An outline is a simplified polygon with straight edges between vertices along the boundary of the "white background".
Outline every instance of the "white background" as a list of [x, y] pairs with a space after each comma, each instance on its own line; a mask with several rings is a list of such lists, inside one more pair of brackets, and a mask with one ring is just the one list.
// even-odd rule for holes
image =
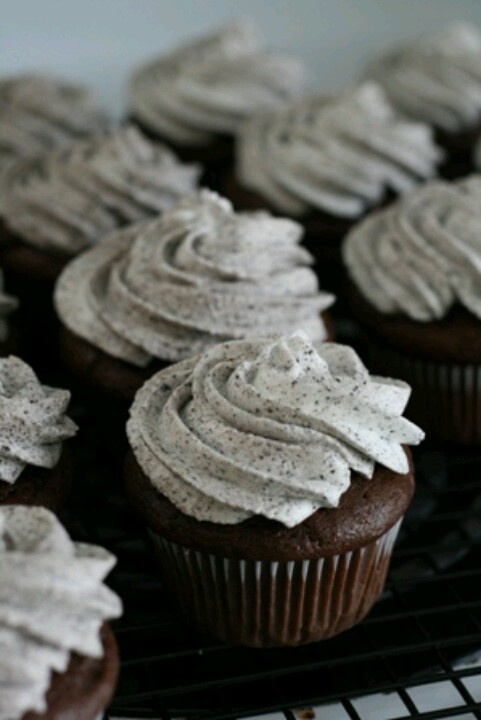
[[43, 69], [91, 84], [109, 107], [119, 113], [123, 105], [126, 78], [134, 65], [167, 49], [183, 39], [237, 17], [249, 14], [258, 22], [272, 47], [287, 49], [302, 56], [311, 71], [311, 86], [331, 90], [355, 78], [364, 60], [375, 50], [390, 45], [393, 41], [436, 29], [456, 19], [470, 20], [481, 26], [481, 0], [241, 0], [75, 0], [0, 0], [0, 75], [23, 70]]

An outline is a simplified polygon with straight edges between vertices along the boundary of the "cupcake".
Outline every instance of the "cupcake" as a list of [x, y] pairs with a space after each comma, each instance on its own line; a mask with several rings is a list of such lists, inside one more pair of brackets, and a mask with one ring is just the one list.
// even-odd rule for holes
[[414, 490], [413, 469], [407, 444], [417, 444], [423, 437], [422, 431], [401, 416], [411, 391], [400, 381], [370, 376], [353, 349], [332, 343], [312, 343], [303, 332], [276, 339], [250, 339], [222, 344], [197, 357], [167, 368], [152, 377], [139, 391], [131, 408], [127, 431], [132, 452], [126, 462], [125, 479], [128, 498], [148, 527], [168, 585], [187, 616], [204, 632], [212, 633], [225, 641], [261, 647], [304, 644], [333, 636], [362, 620], [382, 591], [396, 536]]
[[16, 506], [0, 508], [0, 582], [2, 589], [2, 600], [0, 612], [0, 720], [95, 720], [102, 716], [114, 693], [118, 671], [118, 655], [114, 636], [106, 621], [121, 615], [121, 600], [102, 582], [115, 563], [114, 557], [101, 547], [73, 542], [56, 517], [44, 508]]
[[236, 175], [226, 177], [224, 191], [237, 207], [252, 208], [265, 205], [274, 211], [298, 219], [305, 228], [305, 243], [318, 261], [321, 279], [329, 289], [338, 289], [341, 264], [341, 240], [354, 223], [371, 209], [384, 203], [395, 194], [401, 194], [435, 174], [442, 154], [433, 142], [430, 129], [425, 125], [400, 119], [389, 105], [380, 86], [370, 83], [331, 98], [317, 96], [298, 100], [274, 113], [257, 116], [244, 125], [238, 136], [236, 166]]
[[107, 116], [95, 103], [89, 93], [85, 88], [41, 74], [26, 74], [0, 79], [0, 176], [16, 162], [30, 160], [44, 153], [65, 147], [75, 140], [83, 139], [105, 131], [111, 123]]
[[149, 134], [171, 145], [182, 159], [200, 161], [213, 168], [224, 163], [232, 157], [233, 138], [240, 125], [254, 113], [281, 105], [290, 98], [302, 92], [304, 87], [304, 70], [299, 61], [291, 57], [266, 51], [259, 31], [252, 23], [244, 21], [224, 27], [213, 34], [190, 43], [142, 67], [135, 73], [130, 86], [130, 116]]
[[473, 176], [459, 182], [433, 181], [400, 200], [390, 208], [374, 213], [352, 230], [344, 244], [344, 258], [351, 283], [348, 293], [353, 312], [366, 329], [372, 367], [405, 379], [414, 389], [408, 410], [410, 416], [430, 433], [446, 440], [471, 445], [481, 444], [481, 258], [481, 177]]
[[23, 353], [28, 360], [47, 372], [56, 362], [57, 330], [52, 304], [52, 289], [54, 281], [69, 259], [116, 229], [158, 215], [178, 199], [196, 188], [200, 168], [181, 164], [170, 150], [148, 140], [134, 127], [120, 129], [92, 140], [72, 144], [64, 151], [46, 156], [34, 163], [17, 164], [3, 181], [4, 195], [0, 202], [0, 215], [3, 219], [3, 226], [0, 230], [0, 259], [8, 274], [8, 288], [20, 297], [19, 325], [26, 342]]
[[0, 504], [42, 505], [56, 511], [61, 507], [70, 489], [73, 468], [71, 452], [62, 444], [76, 433], [77, 426], [65, 413], [70, 399], [69, 391], [55, 389], [41, 384], [32, 369], [19, 358], [11, 356], [6, 358], [0, 358]]
[[205, 190], [181, 201], [158, 219], [117, 232], [71, 262], [60, 276], [55, 289], [55, 305], [62, 324], [61, 343], [64, 360], [74, 373], [90, 385], [124, 401], [131, 402], [135, 391], [159, 368], [192, 356], [225, 340], [270, 333], [290, 332], [300, 326], [316, 339], [323, 340], [329, 336], [329, 319], [323, 314], [333, 301], [333, 297], [319, 291], [317, 279], [310, 266], [312, 260], [308, 252], [299, 246], [302, 227], [291, 220], [271, 217], [267, 212], [235, 213], [230, 202], [212, 192]]
[[481, 34], [475, 25], [464, 23], [450, 26], [442, 31], [398, 46], [384, 53], [371, 64], [365, 74], [381, 84], [393, 106], [407, 117], [429, 124], [435, 131], [436, 140], [447, 152], [448, 161], [443, 168], [443, 173], [448, 177], [460, 177], [472, 171], [472, 152], [474, 144], [481, 130]]

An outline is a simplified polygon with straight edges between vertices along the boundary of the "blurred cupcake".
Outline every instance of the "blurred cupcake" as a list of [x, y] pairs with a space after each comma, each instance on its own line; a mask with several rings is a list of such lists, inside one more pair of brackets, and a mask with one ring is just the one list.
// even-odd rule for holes
[[7, 294], [4, 289], [4, 275], [0, 268], [0, 358], [18, 351], [18, 338], [14, 328], [12, 328], [9, 319], [10, 314], [16, 310], [18, 306], [18, 302], [16, 298]]
[[253, 23], [244, 21], [221, 28], [214, 34], [185, 45], [139, 69], [133, 77], [130, 88], [130, 116], [148, 133], [172, 146], [180, 157], [186, 160], [197, 160], [212, 166], [221, 164], [232, 157], [233, 137], [242, 122], [258, 111], [276, 107], [304, 90], [304, 71], [300, 61], [291, 57], [266, 51], [260, 32]]
[[32, 369], [19, 358], [11, 356], [7, 358], [0, 358], [0, 504], [42, 505], [56, 511], [60, 509], [70, 489], [73, 471], [71, 451], [63, 446], [64, 441], [73, 436], [77, 429], [75, 423], [65, 414], [71, 396], [68, 391], [55, 389], [41, 384]]
[[426, 123], [434, 128], [436, 141], [447, 151], [447, 162], [442, 171], [448, 177], [460, 177], [472, 171], [472, 152], [474, 144], [481, 131], [481, 34], [476, 26], [463, 23], [453, 25], [433, 35], [428, 35], [398, 46], [384, 53], [369, 66], [366, 75], [381, 84], [393, 106], [406, 116]]
[[77, 720], [95, 720], [102, 716], [112, 697], [116, 685], [118, 670], [118, 655], [114, 636], [106, 622], [121, 615], [121, 600], [102, 582], [115, 563], [115, 558], [101, 547], [73, 542], [56, 517], [41, 507], [18, 507], [0, 508], [0, 582], [2, 589], [2, 602], [0, 610], [0, 718], [7, 720], [59, 720], [70, 718]]
[[45, 156], [35, 163], [16, 164], [4, 180], [0, 209], [3, 225], [0, 229], [0, 259], [7, 272], [8, 287], [22, 300], [18, 320], [26, 344], [22, 352], [28, 360], [46, 372], [56, 364], [55, 351], [57, 344], [57, 330], [52, 304], [52, 289], [54, 281], [69, 259], [116, 229], [159, 214], [183, 196], [196, 188], [200, 168], [181, 164], [171, 151], [146, 139], [135, 127], [117, 130], [93, 140], [71, 144], [65, 151]]
[[148, 526], [168, 584], [186, 614], [203, 630], [230, 642], [259, 646], [296, 645], [324, 639], [349, 628], [362, 619], [382, 592], [396, 536], [414, 489], [413, 470], [406, 444], [419, 444], [423, 432], [401, 416], [410, 394], [407, 384], [394, 380], [370, 376], [352, 348], [331, 343], [311, 343], [304, 332], [275, 340], [251, 339], [223, 344], [198, 357], [163, 370], [151, 378], [138, 393], [131, 409], [127, 430], [132, 451], [125, 468], [126, 489], [131, 502]]
[[313, 338], [321, 340], [329, 337], [329, 320], [322, 313], [333, 303], [333, 297], [319, 291], [317, 279], [310, 267], [313, 258], [299, 245], [303, 229], [293, 221], [273, 217], [266, 213], [235, 213], [228, 201], [209, 191], [203, 191], [180, 202], [158, 219], [114, 234], [70, 263], [59, 278], [55, 292], [55, 305], [64, 328], [61, 338], [64, 361], [83, 380], [122, 400], [131, 401], [135, 392], [150, 375], [164, 365], [187, 358], [225, 340], [270, 333], [289, 332], [298, 327], [305, 329]]
[[373, 214], [354, 229], [345, 241], [344, 258], [352, 283], [348, 293], [353, 312], [365, 327], [369, 337], [372, 367], [405, 380], [414, 388], [408, 414], [429, 432], [446, 440], [467, 444], [481, 444], [481, 221], [481, 177], [473, 176], [457, 183], [432, 182], [400, 200], [390, 208]]
[[30, 160], [44, 153], [62, 148], [74, 141], [104, 132], [111, 124], [106, 114], [96, 105], [87, 89], [46, 75], [36, 74], [26, 74], [0, 79], [0, 176], [18, 161]]
[[299, 219], [305, 229], [305, 243], [318, 261], [322, 280], [328, 288], [338, 289], [341, 260], [341, 241], [354, 222], [371, 209], [384, 203], [394, 195], [403, 193], [435, 174], [442, 154], [433, 142], [430, 129], [425, 125], [401, 120], [392, 110], [379, 86], [370, 83], [332, 98], [320, 97], [304, 98], [275, 113], [255, 117], [243, 127], [238, 136], [236, 177], [226, 178], [225, 193], [238, 207], [251, 208], [266, 205], [274, 211]]

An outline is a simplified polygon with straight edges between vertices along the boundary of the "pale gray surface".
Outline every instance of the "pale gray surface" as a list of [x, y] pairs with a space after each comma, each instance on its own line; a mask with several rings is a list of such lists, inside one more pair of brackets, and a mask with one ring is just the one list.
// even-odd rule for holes
[[241, 0], [102, 0], [3, 0], [0, 4], [0, 74], [39, 68], [59, 73], [91, 84], [113, 110], [121, 111], [127, 75], [134, 65], [173, 46], [184, 38], [207, 31], [214, 26], [243, 15], [251, 15], [261, 26], [271, 45], [300, 54], [311, 69], [312, 85], [324, 89], [330, 89], [354, 79], [361, 63], [375, 50], [387, 46], [396, 40], [439, 28], [453, 20], [462, 19], [475, 22], [481, 27], [481, 0]]

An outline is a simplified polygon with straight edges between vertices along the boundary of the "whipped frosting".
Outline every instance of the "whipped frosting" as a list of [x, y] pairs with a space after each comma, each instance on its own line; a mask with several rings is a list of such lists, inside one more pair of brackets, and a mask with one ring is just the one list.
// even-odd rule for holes
[[291, 57], [267, 52], [257, 28], [250, 22], [244, 21], [224, 27], [214, 34], [191, 43], [141, 68], [132, 79], [130, 90], [130, 104], [136, 118], [151, 129], [174, 142], [183, 145], [207, 145], [217, 133], [234, 134], [243, 121], [259, 110], [276, 107], [304, 89], [304, 70], [299, 61]]
[[63, 673], [67, 670], [72, 653], [100, 659], [104, 654], [99, 632], [105, 620], [119, 617], [122, 610], [120, 599], [102, 582], [115, 563], [115, 557], [101, 547], [80, 543], [74, 543], [60, 523], [50, 511], [39, 507], [5, 506], [0, 509], [0, 593], [0, 720], [20, 720], [27, 711], [42, 713], [47, 710], [46, 696], [53, 672]]
[[3, 273], [0, 269], [0, 342], [4, 342], [7, 338], [9, 333], [8, 330], [7, 316], [18, 307], [18, 300], [15, 298], [5, 293], [4, 288], [4, 278]]
[[27, 464], [50, 469], [57, 464], [61, 454], [62, 442], [76, 433], [78, 426], [65, 414], [70, 398], [70, 392], [49, 387], [41, 384], [32, 369], [19, 358], [12, 356], [0, 359], [0, 480], [11, 484], [15, 482]]
[[303, 228], [291, 220], [273, 217], [266, 212], [235, 213], [230, 202], [214, 193], [205, 190], [178, 203], [159, 219], [116, 233], [69, 263], [59, 278], [55, 291], [55, 305], [61, 320], [74, 333], [111, 355], [139, 366], [146, 366], [152, 358], [175, 361], [189, 357], [225, 340], [272, 333], [289, 332], [300, 326], [316, 339], [326, 338], [326, 330], [320, 315], [333, 301], [333, 296], [319, 292], [317, 279], [310, 266], [312, 259], [308, 251], [299, 246]]
[[369, 208], [382, 200], [388, 190], [401, 194], [414, 187], [417, 183], [434, 175], [443, 154], [433, 141], [431, 129], [425, 125], [403, 120], [393, 111], [380, 87], [372, 82], [331, 98], [320, 96], [303, 98], [273, 113], [258, 115], [243, 125], [237, 140], [237, 177], [242, 185], [257, 192], [275, 208], [290, 215], [300, 216], [312, 210], [325, 211], [333, 215], [355, 219]]
[[408, 460], [402, 444], [418, 444], [424, 436], [423, 431], [401, 416], [410, 395], [410, 387], [401, 381], [371, 376], [352, 348], [332, 343], [311, 343], [305, 333], [298, 332], [272, 341], [267, 339], [237, 341], [220, 345], [201, 356], [170, 367], [154, 375], [137, 393], [127, 427], [129, 441], [139, 464], [154, 486], [182, 512], [199, 520], [227, 524], [238, 523], [254, 515], [260, 515], [293, 528], [320, 508], [337, 508], [341, 496], [350, 485], [351, 470], [370, 479], [376, 462], [398, 473], [408, 472]]
[[31, 74], [17, 76], [0, 80], [0, 175], [16, 161], [30, 159], [43, 153], [64, 147], [73, 141], [103, 132], [109, 127], [110, 122], [106, 115], [94, 102], [86, 88], [63, 82], [48, 76]]
[[126, 127], [87, 141], [75, 143], [55, 155], [46, 155], [36, 162], [16, 165], [3, 182], [4, 198], [0, 205], [5, 224], [23, 240], [37, 247], [73, 254], [94, 243], [106, 234], [119, 227], [146, 219], [163, 211], [179, 198], [195, 189], [200, 173], [200, 166], [181, 164], [174, 154], [164, 146], [150, 141], [134, 127]]
[[344, 260], [351, 277], [368, 301], [382, 313], [391, 314], [399, 313], [418, 321], [429, 321], [444, 318], [455, 303], [459, 303], [481, 320], [481, 177], [474, 175], [454, 183], [433, 181], [402, 199], [388, 209], [374, 213], [353, 229], [346, 239], [343, 250]]
[[457, 23], [436, 34], [420, 38], [387, 51], [374, 61], [367, 70], [366, 75], [380, 83], [394, 106], [407, 116], [430, 124], [449, 132], [461, 131], [478, 123], [481, 118], [481, 34], [476, 26], [464, 23]]

